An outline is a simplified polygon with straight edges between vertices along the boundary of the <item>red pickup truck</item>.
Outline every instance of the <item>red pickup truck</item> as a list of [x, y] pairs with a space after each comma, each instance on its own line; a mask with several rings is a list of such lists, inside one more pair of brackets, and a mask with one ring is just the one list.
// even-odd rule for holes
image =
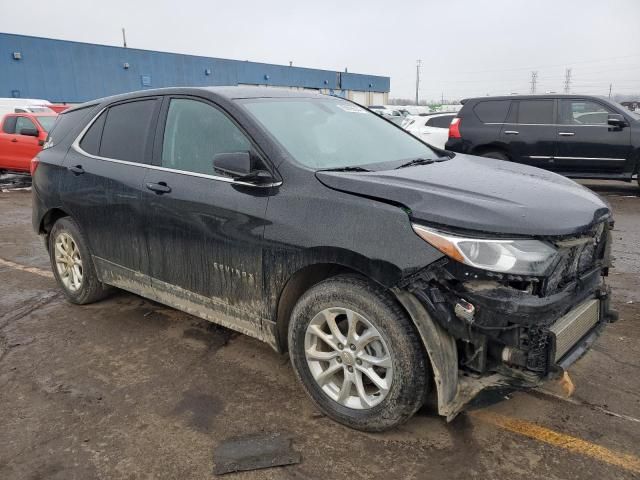
[[30, 172], [30, 160], [39, 153], [47, 136], [47, 132], [51, 129], [57, 117], [57, 113], [12, 113], [4, 116], [0, 130], [0, 171], [23, 172]]

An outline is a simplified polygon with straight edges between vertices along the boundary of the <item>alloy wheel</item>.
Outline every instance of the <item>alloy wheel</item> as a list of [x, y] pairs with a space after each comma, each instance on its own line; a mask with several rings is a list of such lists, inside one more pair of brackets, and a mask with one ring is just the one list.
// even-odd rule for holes
[[64, 286], [71, 292], [76, 292], [81, 288], [83, 276], [83, 265], [82, 260], [78, 246], [72, 237], [68, 233], [62, 232], [56, 237], [55, 244], [55, 261], [58, 274]]
[[314, 379], [328, 397], [346, 407], [354, 409], [369, 409], [379, 404], [387, 396], [393, 380], [393, 367], [392, 356], [380, 331], [362, 315], [350, 309], [339, 307], [332, 307], [319, 312], [310, 322], [305, 332], [305, 353], [307, 364]]

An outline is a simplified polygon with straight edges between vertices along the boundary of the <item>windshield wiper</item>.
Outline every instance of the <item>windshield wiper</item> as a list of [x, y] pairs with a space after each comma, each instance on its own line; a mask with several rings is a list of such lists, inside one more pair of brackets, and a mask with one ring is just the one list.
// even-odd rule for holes
[[420, 158], [416, 158], [395, 168], [395, 169], [399, 169], [418, 165], [426, 165], [443, 161], [446, 159], [432, 159]]
[[319, 171], [340, 172], [367, 172], [371, 171], [364, 168], [355, 166], [346, 166], [344, 167], [340, 167], [317, 170]]

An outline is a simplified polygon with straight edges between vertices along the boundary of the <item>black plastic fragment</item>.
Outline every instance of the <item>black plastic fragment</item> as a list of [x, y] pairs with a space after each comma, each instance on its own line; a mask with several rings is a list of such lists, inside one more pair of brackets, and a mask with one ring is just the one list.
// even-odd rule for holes
[[301, 459], [300, 453], [293, 450], [291, 437], [279, 433], [260, 433], [231, 438], [221, 443], [214, 452], [214, 459], [215, 465], [213, 473], [217, 475], [240, 471], [245, 471], [299, 463]]

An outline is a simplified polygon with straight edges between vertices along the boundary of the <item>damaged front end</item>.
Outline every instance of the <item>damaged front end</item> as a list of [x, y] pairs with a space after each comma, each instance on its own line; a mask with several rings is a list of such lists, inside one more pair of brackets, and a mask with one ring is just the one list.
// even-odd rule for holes
[[[530, 268], [523, 263], [510, 274], [505, 266], [516, 265], [519, 260], [509, 259], [510, 251], [500, 244], [496, 250], [503, 249], [506, 260], [494, 256], [493, 261], [507, 272], [477, 268], [466, 254], [464, 242], [490, 242], [486, 240], [470, 240], [440, 234], [426, 227], [414, 226], [415, 232], [448, 256], [404, 280], [393, 291], [417, 325], [431, 360], [438, 396], [438, 412], [451, 420], [481, 391], [488, 388], [507, 386], [519, 388], [534, 387], [546, 380], [558, 377], [589, 348], [606, 323], [616, 321], [617, 313], [610, 308], [610, 292], [604, 281], [609, 267], [610, 223], [607, 219], [591, 226], [580, 234], [558, 238], [542, 238], [512, 242], [521, 257], [534, 259], [537, 266]], [[543, 255], [533, 242], [551, 249]], [[509, 244], [505, 239], [491, 242]]]

